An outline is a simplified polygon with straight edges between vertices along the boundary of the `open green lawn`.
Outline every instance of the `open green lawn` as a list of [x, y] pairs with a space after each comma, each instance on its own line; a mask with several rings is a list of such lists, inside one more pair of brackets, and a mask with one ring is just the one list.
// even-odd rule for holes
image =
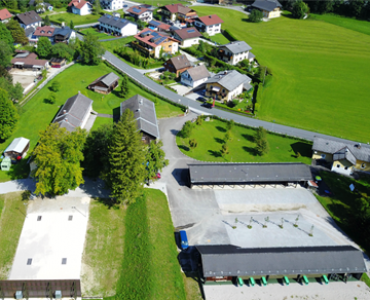
[[4, 195], [0, 195], [0, 265], [0, 280], [4, 280], [8, 279], [9, 272], [11, 268], [22, 229], [26, 214], [27, 206], [28, 201], [22, 201], [22, 192], [18, 192], [14, 193], [9, 193]]
[[[21, 115], [15, 130], [10, 138], [0, 145], [0, 150], [5, 150], [15, 137], [24, 137], [30, 140], [30, 149], [27, 154], [30, 154], [35, 146], [39, 138], [39, 131], [45, 129], [53, 120], [60, 108], [65, 102], [69, 98], [80, 92], [94, 101], [93, 105], [93, 109], [99, 113], [119, 115], [119, 106], [121, 102], [125, 100], [117, 96], [117, 90], [108, 95], [104, 95], [88, 90], [87, 86], [96, 79], [112, 71], [113, 69], [102, 63], [96, 66], [91, 66], [76, 64], [67, 69], [53, 79], [32, 98], [21, 110]], [[158, 118], [171, 117], [178, 115], [182, 113], [181, 109], [157, 98], [156, 111]], [[0, 171], [0, 181], [7, 181], [13, 179], [23, 178], [27, 177], [29, 169], [26, 165], [18, 165], [8, 172]], [[126, 99], [138, 94], [152, 100], [155, 98], [140, 87], [129, 81], [129, 93]], [[49, 89], [53, 81], [58, 81], [61, 86], [60, 90], [55, 94], [56, 98], [55, 104], [49, 104], [48, 99], [53, 92]]]
[[370, 35], [370, 23], [369, 21], [359, 20], [352, 18], [350, 18], [333, 14], [310, 14], [310, 18], [314, 20], [324, 21], [324, 22], [328, 23], [349, 29], [355, 31], [369, 35]]
[[93, 28], [88, 28], [86, 29], [82, 29], [78, 31], [82, 33], [82, 34], [86, 34], [85, 35], [89, 33], [93, 35], [98, 37], [98, 39], [105, 39], [114, 38], [113, 36], [103, 33], [100, 32]]
[[166, 197], [161, 191], [152, 189], [144, 189], [144, 196], [137, 199], [136, 203], [132, 204], [128, 207], [125, 221], [124, 261], [122, 267], [122, 272], [118, 283], [117, 296], [122, 299], [136, 299], [140, 300], [145, 299], [186, 299], [183, 279], [177, 259], [177, 254], [176, 245], [174, 239], [174, 230], [170, 214]]
[[50, 22], [54, 22], [60, 24], [65, 21], [65, 25], [69, 26], [69, 25], [72, 20], [74, 25], [79, 25], [93, 23], [97, 22], [98, 20], [101, 16], [100, 14], [96, 15], [92, 14], [81, 16], [68, 12], [64, 13], [52, 15], [49, 15]]
[[113, 120], [112, 118], [98, 117], [97, 117], [91, 130], [96, 130], [96, 129], [104, 124], [113, 124]]
[[125, 227], [124, 220], [126, 213], [125, 209], [111, 209], [99, 200], [92, 200], [90, 204], [90, 212], [88, 228], [86, 236], [85, 245], [82, 262], [82, 274], [83, 296], [88, 297], [104, 297], [116, 295], [116, 284], [122, 270], [122, 266], [123, 256]]
[[[226, 162], [224, 161], [235, 162], [302, 162], [307, 164], [311, 164], [311, 144], [290, 138], [280, 136], [273, 134], [268, 134], [267, 138], [270, 146], [270, 150], [268, 154], [261, 156], [256, 155], [255, 150], [255, 144], [252, 139], [255, 134], [255, 129], [235, 125], [231, 132], [231, 140], [228, 142], [230, 153], [223, 158], [220, 153], [226, 131], [226, 123], [219, 120], [212, 120], [206, 123], [203, 119], [202, 125], [193, 125], [195, 126], [189, 139], [194, 139], [198, 142], [198, 146], [194, 149], [190, 151], [188, 140], [181, 138], [179, 134], [176, 138], [177, 144], [183, 153], [193, 158], [203, 161]], [[298, 158], [295, 157], [298, 152], [302, 155]]]
[[210, 37], [210, 39], [214, 42], [219, 44], [222, 45], [226, 44], [230, 42], [222, 33], [220, 33]]
[[332, 135], [365, 142], [370, 141], [369, 131], [370, 121], [368, 114], [370, 110], [370, 103], [368, 94], [370, 62], [369, 48], [370, 44], [370, 36], [325, 22], [314, 20], [298, 20], [285, 16], [273, 19], [268, 22], [252, 23], [246, 21], [246, 15], [236, 11], [213, 7], [193, 7], [201, 15], [218, 14], [223, 20], [222, 29], [229, 29], [236, 38], [246, 41], [251, 47], [259, 63], [270, 68], [273, 73], [273, 77], [263, 90], [258, 117], [265, 120], [302, 128]]
[[126, 38], [115, 40], [102, 42], [101, 45], [107, 50], [113, 53], [116, 48], [119, 47], [123, 47], [136, 39], [133, 37], [124, 37]]

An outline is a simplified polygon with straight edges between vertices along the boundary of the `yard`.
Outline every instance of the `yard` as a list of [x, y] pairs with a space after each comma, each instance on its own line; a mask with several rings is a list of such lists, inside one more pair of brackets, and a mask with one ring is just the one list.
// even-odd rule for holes
[[[190, 149], [189, 144], [189, 139], [183, 139], [179, 134], [176, 138], [177, 144], [183, 153], [191, 157], [202, 161], [223, 162], [302, 162], [307, 164], [311, 164], [311, 144], [298, 140], [273, 134], [268, 134], [267, 138], [270, 146], [270, 151], [265, 156], [257, 156], [255, 150], [255, 144], [252, 139], [255, 134], [255, 129], [235, 125], [231, 132], [231, 139], [228, 143], [230, 153], [223, 158], [220, 153], [226, 131], [226, 122], [213, 119], [207, 122], [204, 119], [202, 125], [196, 125], [191, 134], [190, 139], [195, 139], [199, 145], [194, 149]], [[298, 152], [300, 153], [300, 157], [296, 157]]]
[[[2, 144], [0, 144], [0, 149], [4, 151], [14, 138], [19, 137], [24, 137], [30, 140], [30, 149], [27, 154], [30, 154], [35, 146], [39, 138], [39, 131], [45, 129], [53, 120], [60, 108], [68, 98], [73, 96], [80, 92], [94, 101], [93, 105], [93, 109], [99, 113], [119, 115], [119, 105], [124, 99], [118, 97], [116, 90], [108, 95], [104, 95], [88, 90], [87, 86], [97, 78], [112, 71], [113, 69], [102, 63], [96, 66], [91, 66], [76, 64], [64, 71], [52, 80], [33, 97], [25, 106], [21, 108], [21, 115], [13, 135]], [[156, 111], [157, 117], [161, 118], [175, 116], [182, 113], [181, 109], [157, 98]], [[28, 167], [25, 163], [23, 168], [19, 167], [7, 172], [0, 171], [0, 181], [7, 181], [12, 179], [25, 178], [28, 173]], [[141, 87], [129, 82], [129, 93], [127, 99], [137, 94], [139, 94], [149, 99], [154, 100], [154, 96], [144, 91]], [[56, 100], [54, 104], [50, 104], [48, 99], [52, 93], [50, 87], [53, 81], [58, 81], [60, 84], [60, 90], [55, 94]]]
[[[368, 142], [369, 138], [368, 131], [364, 128], [370, 128], [370, 118], [366, 115], [370, 108], [367, 91], [369, 83], [370, 57], [368, 53], [370, 42], [370, 36], [365, 34], [339, 26], [313, 19], [303, 20], [294, 20], [289, 15], [274, 19], [268, 22], [252, 23], [246, 21], [246, 15], [236, 11], [214, 7], [199, 7], [194, 8], [200, 16], [212, 14], [218, 14], [224, 21], [222, 28], [229, 29], [236, 38], [245, 41], [252, 47], [252, 51], [261, 65], [267, 66], [272, 70], [273, 76], [265, 86], [260, 100], [260, 110], [258, 117], [262, 119], [327, 134], [359, 141]], [[366, 24], [362, 21], [352, 20], [352, 28], [360, 28], [356, 24]]]
[[18, 242], [26, 215], [27, 205], [27, 201], [22, 200], [22, 192], [18, 192], [14, 193], [11, 193], [0, 195], [0, 268], [0, 280], [7, 280], [15, 254], [17, 248]]
[[69, 25], [72, 20], [75, 27], [76, 25], [80, 25], [92, 23], [96, 23], [101, 16], [100, 14], [96, 15], [95, 14], [83, 15], [84, 16], [74, 14], [69, 12], [65, 13], [50, 15], [49, 13], [49, 17], [50, 21], [55, 23], [60, 24], [64, 21], [66, 26], [70, 26]]
[[228, 44], [230, 41], [221, 33], [219, 33], [215, 35], [210, 37], [210, 38], [212, 41], [221, 45]]
[[89, 33], [90, 34], [97, 37], [100, 41], [100, 39], [105, 39], [114, 38], [113, 36], [103, 33], [99, 32], [97, 29], [93, 28], [89, 28], [85, 29], [80, 29], [79, 32], [85, 35]]

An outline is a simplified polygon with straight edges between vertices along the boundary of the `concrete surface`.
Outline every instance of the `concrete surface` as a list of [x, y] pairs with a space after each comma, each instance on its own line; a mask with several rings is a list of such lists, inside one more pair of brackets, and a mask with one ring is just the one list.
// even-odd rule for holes
[[[55, 199], [37, 199], [29, 202], [27, 213], [10, 274], [9, 279], [13, 280], [20, 279], [80, 279], [81, 262], [85, 238], [89, 215], [89, 208], [90, 198], [86, 197], [79, 198], [69, 197], [58, 197]], [[32, 264], [27, 266], [27, 260], [32, 258]], [[66, 264], [62, 264], [62, 257], [67, 259]], [[41, 216], [41, 221], [38, 221], [38, 216]], [[70, 222], [69, 216], [73, 216]]]
[[176, 90], [179, 95], [183, 96], [187, 93], [191, 91], [192, 88], [184, 85], [179, 84], [175, 84], [173, 85], [168, 85], [172, 88]]
[[97, 117], [98, 116], [94, 114], [90, 114], [90, 115], [84, 127], [84, 129], [88, 132], [90, 131], [93, 126], [94, 123]]
[[270, 284], [266, 287], [262, 287], [256, 284], [253, 288], [246, 285], [242, 287], [236, 287], [233, 285], [207, 285], [203, 286], [206, 300], [288, 300], [351, 300], [349, 299], [365, 300], [370, 298], [370, 290], [364, 282], [355, 281], [346, 283], [340, 282], [330, 282], [329, 285], [323, 285], [320, 283], [310, 283], [307, 286], [295, 283], [288, 286], [277, 284]]
[[13, 79], [13, 84], [19, 83], [22, 85], [23, 89], [28, 90], [33, 86], [34, 86], [34, 80], [39, 73], [40, 72], [37, 72], [29, 70], [24, 70], [18, 69], [12, 68], [9, 73], [12, 75]]

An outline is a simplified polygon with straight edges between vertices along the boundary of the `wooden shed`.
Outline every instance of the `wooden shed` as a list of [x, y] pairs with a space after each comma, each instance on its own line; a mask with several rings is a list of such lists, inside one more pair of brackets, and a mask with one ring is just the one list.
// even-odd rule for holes
[[7, 157], [12, 158], [10, 159], [16, 160], [18, 156], [21, 156], [23, 158], [28, 150], [30, 145], [30, 141], [28, 139], [21, 137], [19, 138], [15, 138], [12, 142], [7, 148], [4, 152], [4, 156]]
[[51, 67], [54, 68], [60, 68], [64, 66], [65, 66], [66, 62], [67, 61], [63, 58], [51, 58], [50, 63]]
[[118, 77], [115, 73], [111, 72], [111, 73], [105, 75], [97, 79], [88, 86], [88, 90], [89, 89], [102, 94], [108, 94], [114, 90], [118, 85], [119, 75]]

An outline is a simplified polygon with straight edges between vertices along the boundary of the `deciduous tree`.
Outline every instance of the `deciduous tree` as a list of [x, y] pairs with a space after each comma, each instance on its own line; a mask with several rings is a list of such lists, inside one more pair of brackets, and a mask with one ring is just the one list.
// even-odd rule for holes
[[159, 171], [161, 172], [163, 168], [169, 164], [169, 160], [165, 158], [165, 153], [161, 148], [163, 145], [162, 140], [157, 143], [155, 141], [151, 141], [147, 150], [145, 159], [146, 165], [147, 176], [148, 184], [150, 179], [155, 178], [157, 174]]
[[57, 43], [53, 45], [51, 49], [51, 56], [61, 58], [63, 58], [69, 61], [71, 61], [72, 60], [74, 55], [74, 51], [70, 46], [63, 43]]
[[293, 5], [292, 12], [292, 16], [295, 18], [299, 19], [303, 19], [305, 15], [308, 11], [308, 7], [306, 3], [301, 0], [297, 0]]
[[269, 149], [269, 145], [267, 139], [267, 131], [261, 126], [257, 128], [256, 133], [254, 137], [254, 140], [256, 144], [256, 150], [257, 154], [261, 156], [268, 153]]
[[5, 140], [10, 137], [16, 125], [19, 118], [17, 111], [12, 102], [9, 98], [8, 94], [4, 89], [0, 88], [0, 140]]
[[184, 138], [189, 138], [191, 135], [193, 128], [193, 123], [192, 125], [191, 121], [186, 121], [184, 125], [183, 126], [182, 130], [180, 131], [180, 135]]
[[8, 67], [11, 63], [12, 56], [13, 52], [12, 49], [5, 41], [1, 40], [0, 41], [0, 66], [4, 67], [4, 68]]
[[54, 92], [58, 92], [60, 88], [60, 82], [56, 81], [53, 81], [51, 85], [51, 90]]
[[28, 44], [29, 41], [25, 34], [25, 32], [24, 30], [17, 21], [13, 19], [14, 20], [10, 20], [6, 25], [7, 29], [10, 31], [12, 36], [15, 43], [19, 43], [23, 45]]
[[261, 22], [263, 18], [263, 14], [262, 11], [261, 11], [257, 9], [253, 9], [249, 16], [249, 20], [252, 22], [256, 23]]
[[0, 24], [0, 40], [3, 41], [8, 44], [12, 51], [14, 50], [14, 45], [13, 47], [14, 40], [12, 36], [10, 31], [6, 28], [5, 24], [1, 23]]
[[137, 131], [136, 122], [135, 123], [133, 112], [127, 109], [122, 115], [119, 121], [114, 128], [111, 143], [109, 147], [109, 165], [108, 184], [112, 191], [111, 196], [115, 198], [118, 203], [126, 202], [127, 203], [133, 203], [142, 192], [143, 183], [146, 176], [145, 171], [145, 152], [143, 144], [141, 140], [141, 134]]
[[42, 58], [45, 58], [49, 56], [50, 55], [52, 46], [50, 40], [46, 37], [40, 37], [37, 44], [37, 49], [36, 51], [38, 55]]
[[[93, 35], [89, 33], [86, 33], [88, 34], [84, 37], [84, 41], [80, 44], [80, 48], [79, 50], [82, 61], [86, 64], [91, 64], [96, 65], [100, 62], [100, 58], [102, 54], [103, 54], [105, 50], [104, 49], [98, 41], [98, 37]], [[95, 1], [98, 2], [100, 1]]]
[[81, 162], [84, 158], [82, 152], [86, 137], [86, 131], [78, 127], [74, 132], [69, 132], [64, 128], [60, 128], [58, 123], [52, 123], [46, 130], [41, 132], [39, 143], [33, 153], [34, 157], [34, 161], [37, 166], [33, 173], [37, 183], [35, 193], [44, 195], [47, 193], [53, 196], [65, 194], [69, 190], [73, 190], [84, 182], [82, 174]]

